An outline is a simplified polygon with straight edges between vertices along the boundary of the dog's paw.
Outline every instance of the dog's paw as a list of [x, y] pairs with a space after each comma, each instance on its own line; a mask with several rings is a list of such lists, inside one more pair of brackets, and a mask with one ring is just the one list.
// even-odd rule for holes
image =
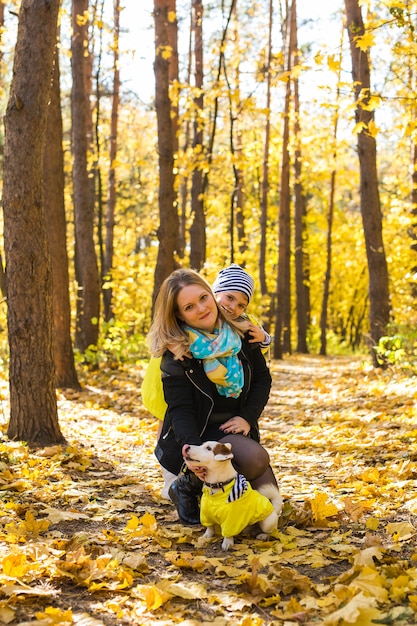
[[197, 548], [202, 548], [206, 547], [209, 541], [210, 540], [206, 539], [204, 535], [202, 536], [201, 536], [196, 540], [195, 544]]
[[256, 535], [256, 539], [260, 541], [268, 541], [270, 537], [270, 534], [268, 533], [258, 533], [260, 534]]
[[209, 526], [211, 527], [207, 527], [205, 532], [203, 536], [201, 538], [205, 540], [212, 538], [214, 536], [215, 532], [214, 526]]
[[222, 544], [222, 550], [227, 551], [234, 545], [234, 541], [233, 537], [224, 537]]

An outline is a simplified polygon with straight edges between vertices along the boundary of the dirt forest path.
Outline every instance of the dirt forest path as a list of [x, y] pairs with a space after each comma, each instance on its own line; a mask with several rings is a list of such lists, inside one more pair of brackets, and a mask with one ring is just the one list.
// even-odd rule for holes
[[[141, 366], [88, 374], [82, 392], [59, 392], [60, 423], [69, 445], [30, 453], [25, 446], [4, 440], [0, 445], [0, 490], [2, 506], [0, 544], [0, 623], [19, 625], [79, 624], [86, 626], [196, 625], [201, 624], [252, 626], [334, 625], [417, 624], [417, 486], [417, 379], [397, 373], [373, 369], [366, 358], [297, 356], [270, 363], [274, 386], [261, 423], [261, 436], [279, 480], [285, 503], [279, 528], [270, 542], [259, 542], [249, 533], [241, 534], [230, 553], [223, 553], [219, 539], [201, 546], [202, 527], [185, 527], [178, 523], [172, 506], [161, 498], [161, 478], [153, 453], [157, 424], [140, 403]], [[3, 417], [8, 414], [6, 382], [2, 394]]]

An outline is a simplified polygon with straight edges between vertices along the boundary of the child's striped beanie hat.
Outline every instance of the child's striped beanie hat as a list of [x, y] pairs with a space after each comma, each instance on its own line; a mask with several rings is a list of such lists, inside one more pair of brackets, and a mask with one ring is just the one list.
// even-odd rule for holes
[[229, 291], [235, 291], [240, 292], [246, 295], [249, 303], [254, 293], [254, 280], [243, 268], [236, 264], [231, 264], [231, 265], [221, 270], [218, 274], [212, 286], [212, 289], [215, 294], [217, 293]]

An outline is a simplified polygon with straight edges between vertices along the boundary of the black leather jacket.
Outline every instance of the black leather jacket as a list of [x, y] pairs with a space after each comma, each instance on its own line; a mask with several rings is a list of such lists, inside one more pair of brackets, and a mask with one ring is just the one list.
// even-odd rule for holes
[[[182, 448], [184, 444], [200, 445], [205, 439], [204, 435], [214, 404], [212, 385], [205, 374], [200, 360], [186, 357], [181, 361], [175, 360], [171, 352], [167, 351], [162, 358], [161, 366], [164, 394], [168, 407], [155, 453], [161, 465], [173, 473], [178, 473], [183, 465]], [[242, 348], [239, 354], [244, 370], [244, 384], [240, 398], [239, 414], [251, 425], [250, 437], [259, 441], [259, 433], [258, 420], [268, 400], [271, 384], [271, 376], [263, 355], [258, 344], [250, 344], [245, 337], [242, 341]]]

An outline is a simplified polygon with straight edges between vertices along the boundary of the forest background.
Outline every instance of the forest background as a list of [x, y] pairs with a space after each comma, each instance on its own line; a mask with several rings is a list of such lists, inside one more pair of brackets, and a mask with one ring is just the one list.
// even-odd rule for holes
[[[415, 623], [417, 598], [415, 378], [416, 360], [416, 267], [415, 26], [417, 7], [415, 2], [321, 2], [318, 10], [307, 2], [213, 2], [155, 0], [142, 23], [136, 0], [27, 0], [0, 3], [2, 29], [1, 80], [4, 127], [3, 175], [2, 334], [0, 398], [3, 418], [0, 452], [1, 536], [1, 623], [73, 624], [232, 623], [250, 625], [292, 623], [325, 624]], [[277, 471], [285, 502], [279, 529], [267, 545], [242, 536], [231, 555], [222, 555], [217, 543], [200, 548], [200, 529], [184, 529], [160, 494], [161, 481], [153, 453], [158, 422], [144, 410], [138, 389], [149, 354], [145, 340], [159, 283], [176, 264], [196, 266], [211, 281], [222, 265], [240, 262], [255, 276], [257, 289], [250, 308], [274, 334], [271, 397], [262, 419], [262, 437]], [[131, 57], [139, 57], [141, 69], [135, 75]], [[393, 362], [405, 369], [375, 367]]]
[[[74, 362], [94, 365], [147, 358], [146, 335], [152, 316], [153, 300], [164, 277], [178, 265], [190, 265], [212, 280], [219, 269], [233, 261], [242, 264], [254, 276], [257, 287], [251, 307], [274, 337], [273, 356], [277, 358], [292, 352], [319, 352], [323, 355], [371, 348], [381, 362], [400, 360], [413, 369], [415, 358], [416, 287], [415, 12], [415, 3], [348, 1], [321, 5], [313, 11], [306, 3], [200, 3], [155, 0], [154, 8], [131, 13], [133, 3], [78, 0], [61, 3], [58, 41], [53, 88], [41, 112], [47, 130], [42, 138], [43, 164], [32, 181], [22, 158], [22, 138], [31, 126], [28, 101], [41, 81], [34, 82], [36, 42], [29, 39], [33, 54], [25, 64], [24, 29], [28, 6], [14, 2], [2, 3], [2, 78], [6, 133], [4, 171], [5, 262], [12, 280], [2, 281], [8, 304], [8, 341], [12, 395], [12, 421], [28, 422], [28, 413], [40, 404], [54, 405], [52, 386], [78, 386]], [[43, 178], [43, 206], [38, 214], [36, 201], [25, 207], [15, 198], [29, 198]], [[47, 388], [50, 400], [24, 398], [36, 372], [38, 389]], [[38, 75], [48, 77], [48, 67], [40, 57]], [[139, 75], [132, 73], [134, 55], [141, 59]], [[23, 438], [24, 428], [10, 428], [9, 435]], [[53, 344], [54, 368], [44, 367]], [[49, 281], [48, 253], [52, 259], [53, 288]], [[53, 325], [54, 342], [44, 339]], [[53, 315], [47, 308], [53, 289]], [[60, 203], [64, 221], [56, 222]], [[22, 418], [13, 421], [13, 405]], [[38, 364], [32, 359], [42, 346]], [[34, 275], [28, 259], [38, 265]], [[150, 34], [154, 41], [153, 54], [149, 48]], [[40, 306], [32, 310], [33, 295]]]

